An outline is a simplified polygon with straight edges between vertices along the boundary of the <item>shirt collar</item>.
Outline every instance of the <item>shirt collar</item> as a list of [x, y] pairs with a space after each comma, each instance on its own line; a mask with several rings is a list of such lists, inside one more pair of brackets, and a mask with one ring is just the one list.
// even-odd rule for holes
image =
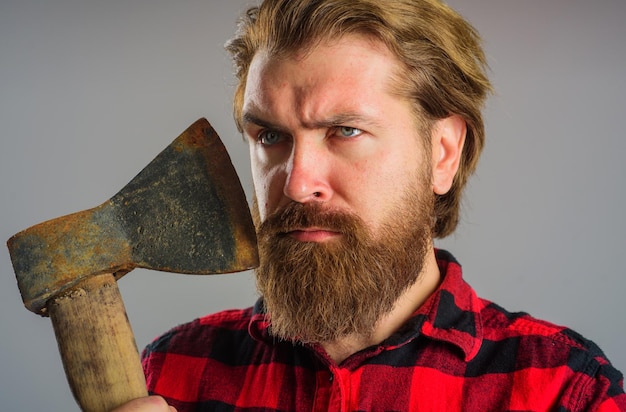
[[481, 314], [483, 304], [474, 291], [463, 279], [461, 266], [451, 254], [444, 250], [435, 250], [442, 281], [439, 287], [415, 313], [412, 321], [423, 320], [419, 333], [432, 339], [450, 343], [460, 348], [465, 356], [465, 361], [471, 360], [478, 352], [481, 346], [483, 338], [483, 332]]
[[263, 298], [261, 297], [256, 302], [253, 308], [252, 316], [248, 328], [249, 334], [255, 339], [259, 341], [264, 341], [269, 343], [274, 340], [269, 332], [269, 325], [270, 327], [269, 317], [266, 311]]
[[[388, 349], [401, 346], [422, 335], [431, 339], [450, 343], [461, 349], [464, 355], [465, 361], [471, 360], [479, 351], [483, 338], [482, 322], [480, 314], [482, 304], [472, 288], [463, 280], [461, 266], [450, 253], [444, 250], [436, 249], [436, 255], [442, 281], [439, 287], [414, 314], [404, 327], [381, 344]], [[269, 320], [265, 310], [263, 299], [261, 297], [255, 304], [252, 317], [249, 326], [249, 333], [253, 338], [270, 343], [277, 340], [269, 334]]]

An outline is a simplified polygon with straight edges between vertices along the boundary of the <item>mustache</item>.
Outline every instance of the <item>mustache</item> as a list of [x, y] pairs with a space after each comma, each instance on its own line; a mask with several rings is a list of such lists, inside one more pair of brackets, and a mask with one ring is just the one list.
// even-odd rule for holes
[[285, 234], [292, 231], [312, 227], [316, 227], [341, 233], [346, 234], [363, 231], [364, 226], [362, 221], [357, 215], [350, 213], [326, 208], [320, 203], [301, 203], [291, 202], [286, 206], [270, 215], [260, 224], [258, 232], [262, 236], [273, 236]]

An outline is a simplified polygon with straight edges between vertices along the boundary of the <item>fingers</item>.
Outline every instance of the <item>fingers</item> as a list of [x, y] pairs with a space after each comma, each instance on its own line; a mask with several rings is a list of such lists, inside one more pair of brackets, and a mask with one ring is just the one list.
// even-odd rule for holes
[[110, 412], [176, 412], [176, 410], [173, 406], [169, 406], [163, 398], [159, 396], [147, 396], [149, 397], [138, 398], [131, 401], [115, 409]]

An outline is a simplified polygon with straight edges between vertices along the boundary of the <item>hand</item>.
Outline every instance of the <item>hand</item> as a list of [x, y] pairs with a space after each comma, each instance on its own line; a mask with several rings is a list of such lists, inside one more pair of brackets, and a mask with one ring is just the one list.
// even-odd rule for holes
[[176, 412], [176, 408], [169, 406], [163, 398], [159, 396], [147, 396], [149, 397], [138, 398], [131, 401], [115, 409], [110, 412]]

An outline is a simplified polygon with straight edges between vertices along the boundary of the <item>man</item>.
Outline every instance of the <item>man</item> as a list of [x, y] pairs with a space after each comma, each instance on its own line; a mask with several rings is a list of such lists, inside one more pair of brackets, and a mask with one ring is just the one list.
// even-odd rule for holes
[[481, 110], [490, 88], [478, 35], [460, 16], [436, 0], [269, 0], [245, 14], [236, 37], [226, 46], [234, 58], [239, 81], [234, 102], [235, 119], [249, 144], [255, 193], [253, 212], [258, 233], [261, 264], [256, 273], [261, 298], [254, 308], [217, 313], [177, 327], [152, 343], [143, 354], [149, 392], [160, 396], [133, 401], [120, 410], [169, 410], [164, 400], [178, 410], [453, 410], [474, 411], [497, 410], [626, 410], [622, 378], [596, 346], [570, 330], [517, 313], [511, 313], [477, 296], [462, 279], [460, 266], [449, 253], [433, 248], [433, 238], [451, 234], [457, 226], [461, 193], [478, 160], [485, 139]]

